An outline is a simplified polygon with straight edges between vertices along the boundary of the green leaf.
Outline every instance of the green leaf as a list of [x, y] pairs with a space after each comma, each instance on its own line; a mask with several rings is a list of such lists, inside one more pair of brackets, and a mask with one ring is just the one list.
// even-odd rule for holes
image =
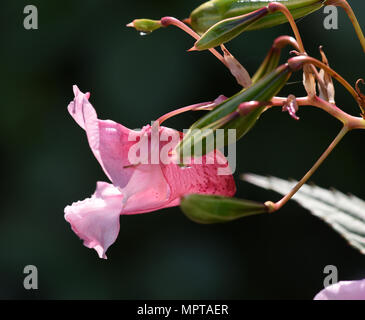
[[205, 224], [218, 223], [230, 221], [243, 217], [267, 212], [267, 209], [264, 204], [239, 199], [220, 196], [204, 195], [192, 194], [182, 198], [180, 206], [186, 216], [195, 222]]
[[[304, 185], [296, 194], [293, 199], [313, 214], [321, 219], [331, 226], [336, 231], [349, 242], [349, 244], [357, 249], [363, 254], [365, 254], [365, 202], [353, 195], [346, 195], [336, 190], [327, 190], [316, 186]], [[275, 191], [283, 195], [287, 194], [297, 182], [293, 181], [288, 181], [273, 177], [266, 177], [253, 174], [246, 174], [241, 178], [246, 181], [263, 188]]]

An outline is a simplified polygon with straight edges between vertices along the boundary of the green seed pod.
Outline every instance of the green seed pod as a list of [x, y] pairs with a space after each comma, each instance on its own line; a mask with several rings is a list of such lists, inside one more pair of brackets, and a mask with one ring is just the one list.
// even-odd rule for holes
[[150, 33], [162, 27], [162, 25], [160, 21], [159, 20], [143, 19], [135, 19], [135, 20], [126, 26], [131, 27], [132, 27], [136, 29], [138, 31], [145, 33]]
[[195, 222], [205, 224], [219, 223], [231, 221], [239, 218], [268, 212], [267, 207], [263, 204], [245, 200], [220, 196], [216, 196], [192, 194], [182, 198], [180, 206], [186, 216]]
[[252, 83], [256, 83], [258, 81], [266, 75], [275, 69], [279, 64], [282, 49], [287, 45], [291, 45], [295, 50], [299, 51], [298, 45], [295, 39], [289, 36], [279, 36], [274, 42], [266, 57], [252, 78]]
[[281, 50], [279, 50], [275, 48], [271, 48], [268, 54], [264, 60], [261, 65], [252, 78], [252, 82], [255, 83], [260, 79], [273, 70], [278, 66], [280, 60]]
[[[247, 14], [266, 6], [272, 1], [237, 0], [211, 0], [201, 5], [192, 12], [190, 16], [190, 22], [192, 27], [197, 33], [202, 34], [215, 24], [225, 19]], [[319, 9], [324, 5], [325, 0], [278, 0], [275, 2], [279, 2], [283, 4], [288, 8], [295, 19], [298, 19]], [[252, 30], [268, 28], [287, 22], [286, 18], [279, 11], [263, 18], [258, 22], [249, 26], [246, 30]]]
[[268, 7], [263, 7], [251, 13], [241, 16], [234, 17], [223, 20], [219, 22], [210, 28], [195, 44], [194, 48], [197, 50], [203, 50], [215, 47], [227, 42], [231, 40], [240, 34], [247, 29], [256, 22], [265, 16], [269, 13]]
[[[176, 148], [177, 153], [180, 155], [180, 159], [188, 158], [190, 155], [199, 156], [203, 155], [228, 144], [228, 129], [236, 129], [236, 140], [242, 138], [254, 125], [260, 116], [266, 109], [266, 103], [255, 105], [246, 105], [243, 110], [239, 110], [239, 106], [244, 103], [259, 101], [263, 102], [271, 100], [282, 88], [291, 76], [292, 72], [287, 63], [279, 67], [250, 87], [241, 91], [225, 101], [194, 123]], [[215, 141], [214, 134], [217, 129], [224, 129], [224, 137], [223, 141]], [[212, 140], [216, 144], [211, 144]]]

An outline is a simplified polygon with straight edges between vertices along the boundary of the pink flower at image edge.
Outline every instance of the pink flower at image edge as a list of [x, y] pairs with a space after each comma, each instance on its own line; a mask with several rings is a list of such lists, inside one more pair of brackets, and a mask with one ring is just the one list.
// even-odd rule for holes
[[365, 300], [365, 278], [364, 280], [352, 281], [342, 281], [327, 287], [320, 292], [315, 296], [314, 300]]
[[[119, 233], [119, 216], [123, 214], [127, 215], [150, 212], [173, 206], [178, 206], [183, 195], [194, 193], [233, 196], [236, 190], [235, 182], [230, 172], [226, 175], [217, 175], [217, 169], [222, 167], [226, 170], [230, 170], [226, 160], [219, 151], [213, 152], [203, 157], [202, 164], [192, 164], [187, 168], [181, 168], [176, 163], [164, 164], [147, 164], [131, 165], [128, 159], [129, 149], [144, 135], [151, 136], [151, 126], [146, 126], [140, 131], [133, 131], [111, 120], [99, 120], [95, 111], [89, 100], [90, 94], [81, 92], [75, 85], [73, 88], [75, 97], [68, 107], [68, 111], [81, 128], [85, 130], [90, 147], [94, 155], [112, 184], [105, 182], [97, 182], [96, 191], [90, 198], [76, 202], [65, 208], [65, 219], [70, 223], [73, 230], [84, 242], [85, 246], [96, 250], [100, 258], [106, 258], [106, 252], [110, 245], [114, 243]], [[158, 127], [159, 133], [177, 133], [172, 128]], [[214, 158], [213, 162], [206, 161], [209, 157]], [[163, 141], [159, 146], [160, 150], [164, 145]], [[225, 162], [225, 167], [220, 163]]]

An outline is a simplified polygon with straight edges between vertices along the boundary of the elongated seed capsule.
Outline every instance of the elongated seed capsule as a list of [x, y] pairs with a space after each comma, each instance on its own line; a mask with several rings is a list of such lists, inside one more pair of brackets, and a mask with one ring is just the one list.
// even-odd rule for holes
[[190, 194], [182, 198], [180, 206], [186, 216], [195, 222], [204, 224], [221, 223], [230, 221], [255, 214], [268, 213], [268, 208], [264, 204], [241, 199], [218, 196]]
[[[210, 152], [217, 148], [222, 147], [228, 143], [227, 133], [229, 129], [236, 129], [236, 140], [241, 138], [252, 128], [266, 108], [265, 103], [256, 107], [249, 107], [246, 111], [238, 109], [241, 104], [245, 102], [256, 101], [269, 101], [281, 90], [292, 74], [292, 68], [287, 64], [283, 64], [250, 87], [241, 91], [225, 101], [204, 116], [192, 125], [176, 149], [179, 159], [183, 160], [191, 155], [196, 156], [200, 156]], [[215, 145], [207, 142], [214, 141], [214, 134], [217, 129], [224, 129], [224, 140], [219, 145], [215, 140]]]
[[[234, 17], [250, 13], [268, 5], [271, 1], [259, 0], [261, 1], [249, 0], [211, 0], [201, 5], [192, 12], [189, 20], [192, 27], [197, 33], [202, 34], [215, 24], [225, 19]], [[326, 0], [279, 0], [275, 1], [283, 4], [288, 8], [295, 19], [297, 19], [309, 14], [321, 8], [325, 4]], [[247, 30], [252, 30], [268, 28], [287, 22], [286, 18], [278, 11], [263, 18], [258, 22], [248, 27]]]
[[239, 16], [226, 19], [219, 22], [210, 28], [195, 44], [194, 48], [198, 50], [203, 50], [215, 47], [227, 42], [236, 37], [244, 31], [264, 17], [269, 13], [268, 7], [264, 7], [257, 10], [247, 14]]
[[252, 78], [252, 83], [256, 83], [258, 81], [263, 77], [275, 69], [279, 64], [282, 49], [287, 45], [291, 45], [295, 50], [299, 51], [298, 45], [296, 41], [293, 37], [287, 36], [279, 36], [274, 42], [266, 57]]

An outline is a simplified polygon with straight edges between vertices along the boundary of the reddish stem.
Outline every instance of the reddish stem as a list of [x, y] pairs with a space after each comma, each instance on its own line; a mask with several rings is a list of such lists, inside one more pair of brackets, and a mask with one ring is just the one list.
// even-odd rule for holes
[[[173, 17], [165, 17], [161, 19], [161, 24], [164, 26], [174, 25], [187, 33], [195, 39], [198, 40], [200, 39], [200, 36], [183, 22]], [[223, 57], [216, 49], [212, 48], [208, 50], [213, 54], [225, 65], [226, 65], [226, 63]]]
[[213, 107], [215, 106], [214, 102], [202, 102], [204, 103], [200, 103], [184, 107], [174, 110], [165, 114], [156, 120], [159, 124], [160, 125], [165, 121], [170, 118], [182, 113], [189, 111], [198, 110], [209, 110]]
[[347, 133], [350, 129], [348, 127], [344, 126], [340, 132], [322, 155], [313, 166], [305, 175], [295, 186], [292, 190], [279, 201], [275, 203], [269, 201], [265, 203], [269, 211], [270, 212], [274, 212], [278, 210], [284, 206], [299, 190], [310, 178], [331, 153], [334, 149]]
[[[296, 98], [297, 104], [300, 106], [313, 106], [321, 109], [340, 121], [350, 130], [355, 129], [365, 129], [365, 120], [360, 117], [356, 117], [348, 114], [335, 105], [328, 102], [316, 96], [312, 98], [306, 97]], [[271, 101], [271, 106], [282, 106], [287, 102], [287, 98], [278, 97], [274, 97]]]
[[281, 3], [277, 2], [273, 2], [268, 5], [269, 10], [272, 12], [279, 11], [283, 13], [287, 19], [290, 24], [293, 31], [299, 47], [299, 51], [302, 53], [305, 53], [305, 51], [302, 39], [298, 28], [292, 15], [287, 7]]

